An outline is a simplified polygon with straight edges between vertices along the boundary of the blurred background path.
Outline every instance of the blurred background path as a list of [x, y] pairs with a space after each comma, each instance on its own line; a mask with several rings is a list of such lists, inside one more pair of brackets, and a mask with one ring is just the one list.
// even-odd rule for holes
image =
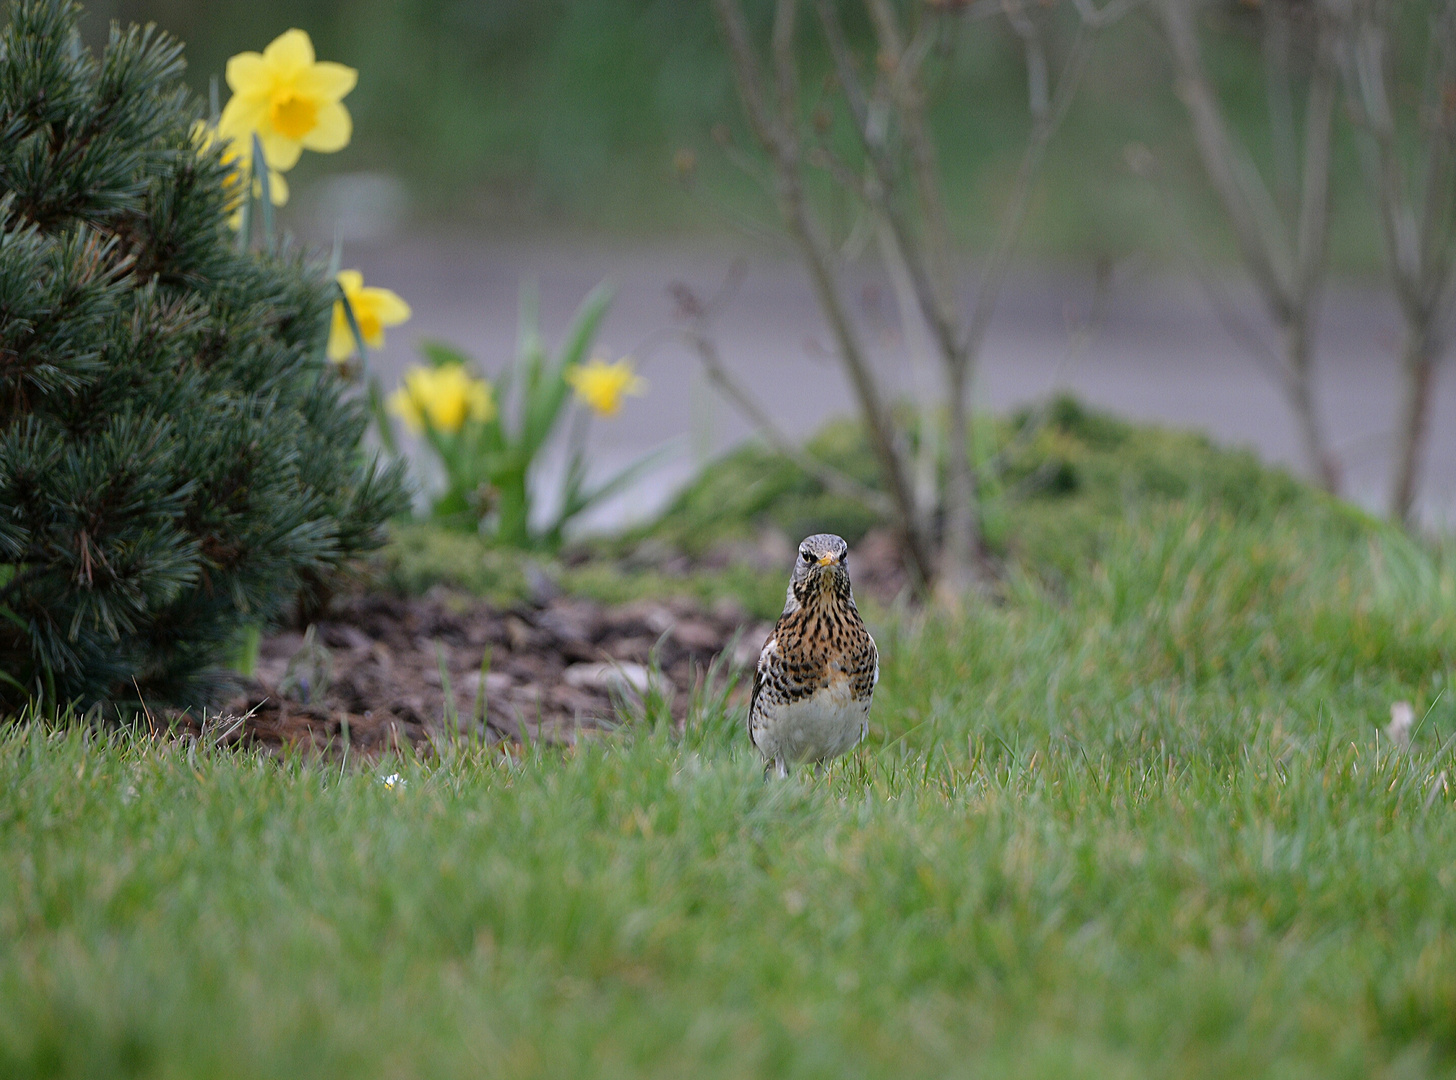
[[[601, 511], [595, 524], [615, 523], [659, 507], [708, 452], [719, 452], [751, 433], [744, 421], [706, 386], [696, 357], [673, 334], [675, 306], [668, 286], [681, 281], [705, 298], [720, 289], [735, 259], [744, 259], [747, 273], [714, 325], [724, 360], [788, 433], [806, 436], [828, 418], [852, 411], [849, 389], [832, 357], [807, 278], [797, 262], [728, 244], [501, 242], [416, 236], [346, 247], [347, 264], [360, 266], [369, 282], [401, 290], [415, 308], [413, 321], [389, 335], [388, 347], [371, 361], [388, 388], [417, 356], [418, 341], [437, 337], [459, 346], [490, 375], [500, 371], [514, 350], [519, 289], [524, 280], [538, 283], [544, 338], [554, 345], [581, 299], [601, 280], [614, 285], [616, 298], [599, 341], [604, 353], [636, 355], [651, 388], [614, 419], [595, 421], [591, 439], [604, 472], [674, 439], [681, 450], [637, 489]], [[1086, 324], [1097, 291], [1091, 274], [1039, 272], [1013, 276], [999, 304], [986, 347], [978, 394], [983, 407], [1004, 411], [1063, 390], [1125, 417], [1202, 430], [1222, 444], [1251, 447], [1264, 459], [1303, 472], [1292, 424], [1275, 384], [1224, 328], [1196, 284], [1158, 267], [1120, 266], [1104, 294], [1104, 315], [1081, 347], [1073, 339]], [[1372, 509], [1383, 509], [1390, 465], [1390, 435], [1396, 411], [1398, 319], [1387, 298], [1374, 288], [1336, 285], [1327, 296], [1319, 345], [1321, 407], [1345, 466], [1349, 497]], [[1449, 379], [1440, 384], [1420, 508], [1425, 521], [1446, 524], [1456, 508], [1456, 389]], [[887, 386], [905, 394], [912, 387], [892, 298], [884, 287], [868, 280], [856, 285], [856, 298]], [[1257, 322], [1258, 306], [1248, 295], [1240, 311]]]
[[[547, 4], [525, 0], [310, 0], [89, 0], [85, 34], [99, 44], [110, 19], [156, 21], [186, 41], [190, 81], [203, 101], [235, 52], [261, 48], [290, 25], [307, 28], [321, 57], [357, 67], [360, 81], [347, 100], [356, 136], [340, 155], [307, 154], [289, 177], [293, 195], [279, 220], [317, 245], [344, 237], [345, 264], [406, 297], [416, 312], [376, 362], [388, 385], [414, 357], [420, 337], [446, 338], [498, 372], [513, 349], [519, 283], [538, 279], [547, 340], [559, 336], [577, 302], [603, 278], [618, 291], [601, 345], [640, 358], [653, 389], [592, 433], [603, 471], [674, 438], [682, 447], [648, 485], [603, 511], [597, 525], [652, 508], [705, 457], [748, 434], [742, 420], [708, 394], [694, 357], [661, 333], [673, 323], [672, 281], [712, 294], [737, 256], [748, 256], [749, 274], [716, 325], [724, 357], [790, 433], [805, 434], [851, 405], [802, 269], [785, 248], [732, 237], [783, 234], [771, 198], [738, 166], [754, 157], [709, 4], [664, 0]], [[1002, 410], [1063, 389], [1127, 417], [1202, 429], [1222, 443], [1251, 446], [1265, 459], [1301, 469], [1291, 419], [1272, 381], [1225, 330], [1196, 286], [1176, 273], [1186, 249], [1227, 276], [1243, 310], [1259, 321], [1226, 220], [1205, 178], [1157, 19], [1139, 10], [1100, 35], [1087, 75], [1049, 149], [1016, 251], [1021, 274], [1009, 282], [990, 330], [979, 387], [981, 407]], [[1326, 294], [1318, 352], [1319, 402], [1345, 467], [1349, 497], [1383, 510], [1394, 424], [1399, 323], [1384, 284], [1384, 247], [1351, 125], [1340, 121], [1332, 132], [1328, 260], [1336, 284]], [[931, 114], [953, 250], [987, 252], [1016, 178], [1029, 122], [1023, 42], [1004, 19], [965, 19], [948, 39]], [[1234, 129], [1258, 157], [1274, 147], [1260, 4], [1213, 0], [1204, 4], [1209, 64]], [[1440, 381], [1419, 504], [1426, 522], [1446, 523], [1456, 510], [1456, 390]], [[909, 389], [891, 294], [866, 279], [855, 297], [891, 389]], [[1110, 257], [1120, 266], [1100, 329], [1071, 360], [1068, 339], [1092, 303], [1091, 266]], [[852, 211], [824, 192], [818, 209], [832, 236], [850, 235]], [[1158, 187], [1128, 167], [1129, 154], [1157, 164]], [[1044, 5], [1049, 41], [1066, 36], [1053, 5]], [[826, 71], [824, 57], [809, 58], [804, 85]], [[764, 27], [768, 4], [748, 3]], [[849, 30], [868, 49], [865, 26]], [[1136, 251], [1143, 269], [1123, 264]]]

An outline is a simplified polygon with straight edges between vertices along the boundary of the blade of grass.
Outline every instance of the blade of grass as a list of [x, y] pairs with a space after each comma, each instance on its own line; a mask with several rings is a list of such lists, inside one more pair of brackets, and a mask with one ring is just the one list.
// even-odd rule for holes
[[483, 652], [480, 669], [480, 677], [477, 687], [473, 712], [472, 738], [475, 730], [474, 724], [478, 723], [483, 739], [486, 728], [488, 704], [486, 697], [486, 681], [490, 671], [492, 655], [491, 647], [487, 645]]
[[459, 737], [459, 724], [458, 707], [454, 696], [442, 645], [437, 639], [434, 643], [444, 702], [444, 718], [447, 724], [449, 733], [448, 737], [452, 745]]

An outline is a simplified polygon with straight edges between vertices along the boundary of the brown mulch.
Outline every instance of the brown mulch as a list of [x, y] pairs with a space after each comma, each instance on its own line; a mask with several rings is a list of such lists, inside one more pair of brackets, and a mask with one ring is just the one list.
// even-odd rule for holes
[[[344, 747], [377, 752], [449, 738], [452, 718], [460, 734], [496, 742], [507, 739], [570, 744], [593, 730], [610, 729], [648, 701], [666, 701], [674, 722], [681, 724], [693, 693], [720, 652], [737, 645], [725, 665], [750, 665], [771, 628], [754, 622], [738, 604], [723, 601], [708, 609], [690, 600], [643, 601], [609, 608], [581, 598], [558, 597], [539, 605], [499, 609], [477, 599], [438, 590], [419, 598], [369, 592], [339, 601], [309, 633], [285, 632], [263, 639], [255, 675], [206, 726], [219, 743], [339, 751]], [[486, 656], [482, 713], [476, 711]]]

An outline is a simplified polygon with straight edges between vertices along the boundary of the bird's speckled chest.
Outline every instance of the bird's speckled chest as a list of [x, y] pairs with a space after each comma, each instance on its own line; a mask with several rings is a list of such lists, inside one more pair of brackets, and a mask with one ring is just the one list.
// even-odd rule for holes
[[786, 613], [775, 628], [777, 663], [765, 672], [764, 689], [772, 688], [774, 698], [787, 702], [804, 699], [822, 690], [834, 690], [851, 698], [868, 697], [873, 688], [874, 646], [854, 606], [835, 603], [819, 603]]

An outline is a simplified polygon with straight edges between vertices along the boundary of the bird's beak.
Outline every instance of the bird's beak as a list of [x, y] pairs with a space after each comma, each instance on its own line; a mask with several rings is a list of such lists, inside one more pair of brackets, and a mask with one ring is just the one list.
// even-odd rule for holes
[[819, 558], [818, 563], [819, 566], [825, 566], [837, 564], [838, 560], [836, 556], [827, 552]]

